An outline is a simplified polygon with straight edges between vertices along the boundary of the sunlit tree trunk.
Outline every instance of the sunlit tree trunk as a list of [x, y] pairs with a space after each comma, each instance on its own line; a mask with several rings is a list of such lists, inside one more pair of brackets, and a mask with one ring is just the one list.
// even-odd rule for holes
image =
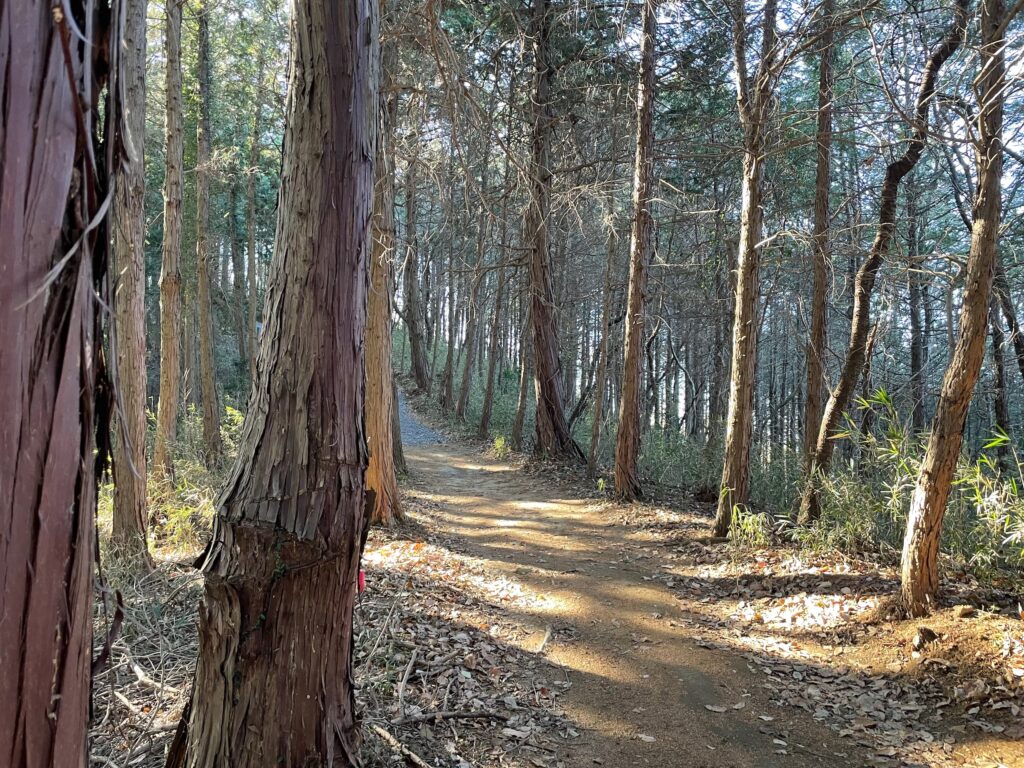
[[382, 77], [382, 95], [379, 113], [380, 130], [377, 147], [369, 289], [366, 337], [366, 428], [370, 454], [366, 477], [366, 488], [375, 494], [370, 521], [376, 525], [392, 526], [402, 521], [403, 517], [394, 461], [393, 428], [394, 393], [392, 366], [392, 273], [395, 248], [393, 131], [397, 108], [397, 97], [393, 80], [397, 59], [394, 42], [388, 40], [383, 46]]
[[[4, 414], [0, 420], [0, 678], [0, 765], [22, 768], [82, 767], [87, 765], [97, 471], [103, 472], [108, 454], [106, 425], [112, 403], [105, 377], [97, 309], [108, 300], [105, 284], [110, 231], [101, 209], [108, 197], [107, 174], [115, 174], [127, 158], [117, 150], [115, 134], [121, 107], [108, 99], [108, 53], [121, 43], [109, 26], [121, 16], [119, 6], [91, 0], [68, 0], [62, 3], [8, 2], [0, 4], [0, 247], [0, 388]], [[76, 22], [89, 38], [81, 42], [71, 27]]]
[[360, 766], [358, 725], [352, 680], [353, 612], [360, 555], [369, 515], [364, 502], [364, 474], [367, 458], [361, 415], [364, 406], [363, 357], [378, 92], [376, 4], [370, 0], [313, 0], [294, 4], [291, 72], [277, 232], [267, 296], [267, 322], [236, 464], [219, 500], [215, 529], [204, 557], [205, 593], [199, 616], [199, 653], [191, 699], [168, 757], [169, 767]]
[[741, 0], [734, 9], [734, 44], [738, 75], [737, 105], [744, 136], [744, 147], [739, 240], [732, 338], [732, 352], [723, 467], [714, 531], [716, 536], [726, 536], [730, 530], [734, 509], [747, 504], [749, 475], [748, 468], [752, 435], [756, 366], [759, 293], [760, 249], [763, 215], [762, 204], [767, 122], [774, 84], [773, 61], [775, 57], [777, 0], [767, 0], [763, 13], [761, 60], [753, 84], [749, 83], [746, 68], [747, 35], [745, 2]]
[[633, 187], [633, 217], [630, 247], [630, 267], [624, 343], [624, 370], [615, 456], [614, 494], [620, 501], [631, 501], [641, 497], [642, 491], [637, 467], [641, 435], [641, 391], [643, 371], [643, 349], [644, 315], [646, 310], [647, 270], [653, 247], [653, 224], [650, 209], [651, 190], [653, 181], [653, 150], [654, 74], [657, 19], [657, 0], [644, 0], [643, 31], [641, 43], [639, 81], [637, 92], [637, 133]]
[[981, 70], [975, 81], [979, 112], [976, 125], [977, 185], [973, 208], [971, 243], [965, 275], [963, 300], [957, 342], [943, 379], [925, 455], [912, 497], [902, 555], [901, 582], [902, 606], [910, 616], [922, 616], [929, 612], [939, 593], [938, 555], [943, 518], [962, 443], [965, 419], [984, 357], [990, 293], [997, 256], [1001, 206], [1002, 144], [1002, 126], [1006, 84], [1004, 58], [1005, 32], [1002, 26], [1005, 15], [1004, 0], [983, 0], [981, 12]]
[[824, 0], [822, 5], [823, 27], [820, 45], [816, 146], [816, 168], [812, 241], [813, 287], [812, 292], [810, 333], [806, 353], [806, 385], [804, 419], [804, 444], [805, 472], [810, 473], [814, 446], [822, 415], [822, 395], [825, 382], [824, 362], [827, 348], [827, 302], [829, 271], [831, 260], [829, 195], [831, 183], [831, 165], [834, 35], [834, 0]]
[[196, 228], [198, 333], [200, 364], [199, 374], [202, 406], [205, 461], [208, 466], [215, 466], [221, 461], [222, 447], [219, 423], [219, 408], [216, 381], [209, 233], [210, 171], [211, 153], [210, 98], [211, 82], [210, 65], [209, 8], [201, 4], [198, 14], [198, 83], [199, 117], [197, 130], [196, 215]]
[[551, 20], [549, 16], [548, 0], [533, 0], [531, 27], [534, 73], [532, 99], [532, 142], [530, 172], [531, 197], [526, 216], [526, 224], [531, 304], [530, 318], [533, 332], [534, 380], [536, 395], [535, 434], [534, 452], [548, 457], [584, 459], [582, 453], [572, 438], [565, 416], [561, 369], [550, 275], [548, 225], [552, 173], [550, 166], [550, 137], [554, 122], [550, 93], [552, 70], [548, 62]]
[[183, 142], [181, 44], [182, 6], [176, 0], [166, 2], [165, 43], [165, 165], [162, 256], [160, 280], [160, 379], [158, 409], [153, 462], [154, 476], [173, 478], [172, 448], [176, 438], [181, 379], [180, 345], [182, 337], [180, 256], [182, 227]]
[[856, 273], [850, 336], [840, 376], [827, 402], [820, 426], [811, 463], [812, 470], [806, 480], [798, 517], [803, 524], [813, 522], [820, 514], [819, 486], [822, 477], [828, 473], [835, 444], [834, 433], [839, 426], [865, 362], [866, 344], [870, 327], [871, 301], [878, 271], [888, 254], [895, 229], [897, 195], [901, 181], [915, 167], [924, 149], [928, 134], [928, 116], [941, 67], [961, 44], [966, 24], [968, 0], [957, 0], [953, 22], [943, 38], [929, 54], [916, 100], [912, 134], [905, 153], [888, 164], [880, 193], [877, 233], [866, 259]]
[[130, 565], [147, 569], [152, 566], [147, 547], [146, 426], [145, 254], [144, 249], [146, 225], [144, 209], [145, 188], [144, 151], [145, 136], [146, 0], [125, 0], [122, 50], [122, 131], [126, 157], [116, 182], [112, 222], [113, 226], [112, 261], [114, 304], [114, 323], [111, 335], [116, 359], [116, 380], [119, 396], [118, 425], [113, 442], [113, 467], [114, 483], [111, 545], [115, 555]]

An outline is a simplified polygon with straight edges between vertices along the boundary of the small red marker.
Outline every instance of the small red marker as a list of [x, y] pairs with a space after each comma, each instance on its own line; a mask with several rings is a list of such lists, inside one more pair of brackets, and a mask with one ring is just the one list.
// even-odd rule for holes
[[365, 571], [360, 568], [358, 575], [358, 591], [360, 594], [365, 591], [366, 585]]

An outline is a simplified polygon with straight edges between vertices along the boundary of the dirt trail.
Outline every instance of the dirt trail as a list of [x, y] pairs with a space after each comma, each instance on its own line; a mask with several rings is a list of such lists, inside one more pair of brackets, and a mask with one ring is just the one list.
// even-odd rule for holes
[[687, 638], [677, 600], [664, 585], [643, 578], [654, 568], [632, 540], [633, 532], [615, 522], [593, 502], [575, 499], [556, 483], [525, 475], [513, 467], [451, 443], [415, 441], [405, 447], [416, 492], [439, 503], [430, 510], [432, 525], [459, 541], [468, 554], [485, 560], [494, 571], [516, 580], [535, 597], [515, 619], [529, 630], [521, 647], [565, 668], [572, 686], [560, 700], [569, 715], [585, 732], [564, 757], [567, 768], [653, 766], [722, 767], [729, 766], [845, 766], [869, 764], [863, 752], [801, 711], [783, 710], [769, 702], [758, 675], [741, 655], [700, 647]]

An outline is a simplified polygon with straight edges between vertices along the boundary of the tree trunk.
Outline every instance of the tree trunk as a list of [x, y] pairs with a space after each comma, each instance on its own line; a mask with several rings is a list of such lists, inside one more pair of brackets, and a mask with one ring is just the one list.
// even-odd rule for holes
[[[403, 317], [406, 324], [411, 353], [411, 364], [414, 381], [418, 392], [429, 393], [431, 388], [431, 382], [424, 342], [423, 319], [423, 308], [419, 293], [419, 280], [416, 187], [416, 177], [417, 163], [415, 159], [410, 159], [405, 176], [405, 230], [406, 252], [403, 270]], [[418, 133], [414, 140], [418, 139]]]
[[261, 141], [263, 101], [258, 91], [263, 85], [265, 62], [262, 55], [259, 60], [257, 79], [257, 93], [250, 146], [249, 164], [246, 183], [247, 223], [247, 277], [248, 289], [247, 304], [248, 314], [246, 332], [249, 358], [248, 365], [250, 380], [255, 380], [258, 341], [256, 332], [258, 297], [256, 244], [256, 184], [258, 173]]
[[219, 407], [217, 395], [209, 244], [210, 126], [210, 64], [209, 9], [200, 5], [198, 16], [198, 71], [199, 117], [197, 131], [196, 233], [197, 275], [198, 331], [200, 362], [200, 382], [203, 418], [204, 458], [207, 466], [214, 467], [221, 461], [222, 445], [219, 424]]
[[920, 229], [917, 207], [917, 186], [912, 175], [907, 181], [907, 234], [908, 268], [907, 278], [909, 307], [910, 333], [910, 375], [911, 425], [913, 431], [918, 435], [924, 428], [924, 372], [925, 350], [922, 308], [922, 270], [924, 261], [920, 253]]
[[111, 545], [115, 555], [131, 566], [148, 570], [152, 565], [147, 546], [146, 389], [145, 264], [144, 248], [146, 225], [144, 209], [145, 187], [144, 154], [145, 134], [146, 0], [125, 0], [122, 51], [123, 102], [121, 116], [126, 159], [114, 186], [112, 269], [114, 277], [114, 323], [111, 336], [116, 362], [116, 382], [119, 394], [118, 426], [113, 443], [113, 468], [114, 484]]
[[[588, 476], [592, 478], [596, 475], [598, 455], [603, 424], [604, 405], [606, 394], [610, 339], [610, 319], [612, 296], [612, 282], [617, 240], [615, 226], [614, 193], [609, 191], [606, 203], [606, 225], [607, 229], [606, 252], [606, 259], [600, 323], [598, 357], [595, 376], [593, 419], [591, 426], [591, 437], [587, 460]], [[611, 174], [614, 178], [614, 163]]]
[[408, 466], [404, 454], [401, 431], [401, 425], [399, 405], [399, 392], [397, 383], [394, 376], [392, 376], [392, 416], [391, 420], [392, 430], [393, 460], [396, 471], [404, 474], [408, 474]]
[[1005, 318], [1022, 380], [1024, 380], [1024, 336], [1018, 322], [1005, 272], [1001, 262], [997, 259], [994, 278], [994, 290]]
[[182, 337], [180, 256], [182, 227], [183, 139], [181, 52], [182, 5], [175, 0], [166, 2], [165, 45], [165, 165], [162, 258], [160, 281], [160, 385], [153, 465], [154, 475], [173, 480], [172, 448], [175, 441], [180, 393], [181, 373], [180, 345]]
[[376, 162], [370, 276], [367, 314], [366, 345], [366, 428], [370, 454], [365, 487], [375, 495], [370, 521], [376, 525], [392, 526], [404, 520], [394, 461], [393, 428], [394, 390], [392, 380], [392, 268], [395, 249], [393, 128], [397, 109], [397, 94], [394, 90], [393, 81], [397, 59], [394, 43], [390, 40], [384, 44], [382, 66], [383, 80]]
[[[994, 426], [1000, 435], [1010, 436], [1010, 422], [1005, 355], [1005, 335], [1001, 324], [998, 301], [994, 295], [990, 299], [989, 322], [993, 363], [993, 403]], [[1009, 441], [1003, 441], [997, 444], [996, 449], [1000, 470], [1004, 472], [1009, 468], [1010, 450]]]
[[523, 435], [528, 395], [528, 387], [532, 372], [533, 365], [532, 334], [532, 325], [527, 307], [520, 339], [520, 373], [517, 398], [517, 404], [510, 437], [510, 442], [512, 449], [520, 452], [523, 448]]
[[767, 0], [763, 14], [762, 53], [753, 91], [749, 91], [748, 74], [745, 68], [747, 41], [745, 2], [739, 2], [734, 10], [734, 44], [738, 73], [737, 107], [744, 133], [744, 149], [739, 240], [732, 340], [732, 352], [723, 467], [714, 531], [716, 536], [726, 536], [730, 530], [734, 509], [748, 503], [748, 467], [751, 444], [756, 376], [760, 254], [759, 249], [763, 218], [762, 203], [767, 123], [773, 87], [777, 6], [776, 0]]
[[[128, 161], [117, 142], [123, 112], [116, 100], [122, 89], [117, 76], [120, 60], [107, 57], [122, 45], [109, 26], [121, 17], [120, 4], [80, 0], [59, 3], [6, 2], [0, 10], [0, 95], [0, 340], [0, 394], [5, 408], [0, 426], [0, 702], [0, 764], [19, 767], [86, 766], [89, 705], [97, 474], [104, 471], [108, 457], [107, 422], [112, 404], [103, 366], [102, 340], [96, 308], [108, 299], [104, 289], [110, 232], [103, 211], [107, 179]], [[89, 36], [81, 42], [70, 27], [76, 22]]]
[[455, 362], [455, 350], [457, 335], [457, 327], [458, 315], [456, 311], [456, 275], [454, 267], [454, 254], [451, 241], [449, 240], [447, 294], [447, 324], [446, 351], [445, 360], [439, 383], [438, 401], [442, 414], [446, 416], [454, 405], [454, 397], [453, 386]]
[[822, 6], [823, 24], [820, 52], [816, 146], [816, 169], [812, 241], [813, 283], [810, 335], [806, 353], [806, 389], [804, 419], [804, 446], [805, 472], [810, 473], [814, 446], [822, 415], [822, 393], [825, 382], [824, 360], [827, 348], [827, 309], [828, 275], [831, 261], [829, 196], [831, 181], [831, 162], [834, 43], [834, 0], [825, 0]]
[[530, 174], [531, 197], [526, 217], [531, 308], [530, 315], [533, 333], [534, 382], [536, 394], [535, 439], [534, 452], [553, 458], [583, 459], [583, 454], [571, 436], [565, 416], [560, 359], [549, 268], [548, 221], [552, 172], [549, 166], [550, 135], [554, 122], [549, 92], [552, 70], [547, 62], [551, 22], [549, 17], [548, 0], [533, 0], [531, 35], [534, 59], [532, 147]]
[[641, 435], [641, 391], [643, 372], [643, 339], [649, 262], [653, 245], [653, 225], [650, 207], [651, 190], [653, 179], [653, 144], [654, 78], [657, 22], [657, 0], [645, 0], [644, 4], [637, 103], [637, 133], [633, 187], [633, 217], [630, 250], [630, 268], [624, 343], [624, 371], [615, 456], [614, 493], [619, 501], [633, 501], [643, 496], [637, 467]]
[[294, 5], [291, 72], [277, 232], [267, 296], [267, 325], [236, 463], [220, 499], [214, 534], [204, 556], [205, 594], [200, 613], [200, 646], [192, 695], [168, 758], [168, 766], [255, 768], [270, 766], [359, 765], [359, 734], [352, 680], [353, 614], [360, 555], [368, 521], [363, 484], [367, 455], [362, 425], [367, 274], [378, 95], [376, 4], [365, 0], [348, 3], [317, 0]]
[[836, 441], [833, 434], [838, 427], [864, 365], [866, 344], [870, 326], [870, 306], [877, 274], [888, 253], [895, 228], [895, 218], [898, 188], [903, 178], [913, 170], [924, 149], [928, 133], [928, 116], [941, 67], [961, 44], [966, 26], [968, 0], [957, 0], [953, 22], [943, 38], [929, 54], [916, 100], [912, 134], [906, 152], [887, 166], [880, 196], [878, 229], [867, 258], [856, 273], [850, 336], [842, 370], [836, 386], [828, 399], [819, 430], [800, 506], [799, 519], [802, 524], [810, 524], [820, 516], [819, 488], [822, 477], [828, 473]]
[[975, 81], [975, 91], [978, 97], [977, 140], [977, 186], [973, 209], [971, 244], [966, 270], [958, 339], [944, 376], [925, 455], [912, 497], [902, 555], [901, 582], [901, 605], [910, 616], [925, 616], [934, 604], [939, 590], [938, 554], [944, 513], [962, 443], [965, 420], [984, 356], [991, 284], [997, 256], [1001, 203], [1003, 102], [1005, 98], [1004, 33], [1001, 28], [1005, 14], [1003, 0], [983, 0], [981, 12], [981, 69]]
[[[493, 406], [494, 390], [497, 362], [500, 352], [499, 339], [504, 307], [505, 272], [504, 268], [498, 268], [497, 285], [489, 337], [487, 367], [485, 389], [480, 420], [477, 433], [481, 439], [486, 439], [489, 434], [489, 429]], [[504, 234], [502, 240], [504, 246]]]
[[237, 217], [237, 210], [238, 194], [237, 185], [232, 185], [229, 195], [229, 226], [230, 252], [232, 272], [232, 313], [235, 317], [236, 326], [238, 358], [241, 369], [248, 366], [249, 358], [247, 351], [247, 335], [246, 331], [247, 317], [245, 302], [246, 295], [245, 270], [239, 236]]

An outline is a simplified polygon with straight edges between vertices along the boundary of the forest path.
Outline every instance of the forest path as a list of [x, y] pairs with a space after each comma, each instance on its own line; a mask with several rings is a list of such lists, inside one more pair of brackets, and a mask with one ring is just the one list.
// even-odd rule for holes
[[403, 407], [403, 434], [410, 436], [405, 448], [415, 494], [433, 502], [426, 511], [431, 525], [457, 542], [468, 554], [486, 561], [488, 569], [521, 584], [527, 598], [512, 618], [527, 630], [519, 646], [564, 668], [572, 687], [558, 700], [583, 732], [564, 756], [565, 768], [655, 766], [696, 768], [866, 765], [859, 749], [800, 710], [784, 710], [770, 703], [760, 677], [740, 654], [700, 647], [689, 638], [677, 600], [662, 583], [645, 579], [653, 567], [632, 539], [635, 532], [613, 520], [594, 500], [579, 500], [553, 480], [524, 474], [511, 464], [485, 457], [473, 449], [443, 441]]

